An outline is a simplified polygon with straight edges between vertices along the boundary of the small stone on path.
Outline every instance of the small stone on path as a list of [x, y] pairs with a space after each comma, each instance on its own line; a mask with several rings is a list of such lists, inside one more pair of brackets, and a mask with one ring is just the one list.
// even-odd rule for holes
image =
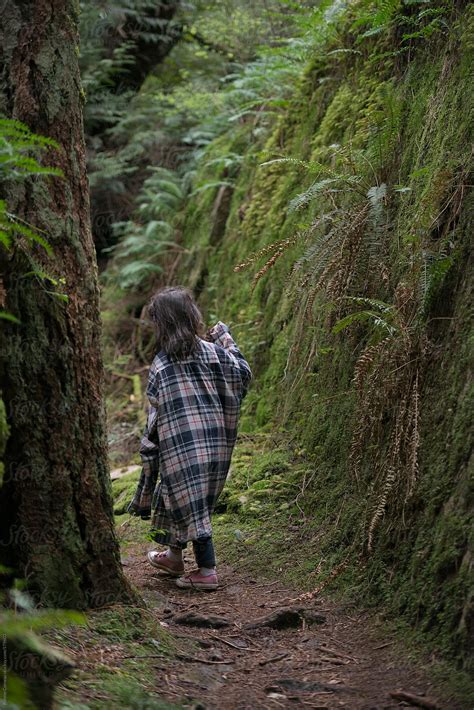
[[204, 628], [221, 628], [229, 626], [230, 624], [229, 620], [224, 617], [215, 615], [205, 615], [192, 612], [188, 612], [176, 616], [172, 619], [175, 623], [188, 626], [194, 626]]

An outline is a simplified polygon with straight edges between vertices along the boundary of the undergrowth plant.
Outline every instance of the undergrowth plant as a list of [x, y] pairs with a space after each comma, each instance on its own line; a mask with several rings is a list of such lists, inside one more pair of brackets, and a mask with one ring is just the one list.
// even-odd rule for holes
[[[22, 182], [28, 179], [52, 176], [62, 178], [63, 174], [60, 169], [43, 165], [40, 161], [41, 153], [48, 148], [59, 148], [58, 144], [52, 139], [32, 133], [28, 127], [20, 121], [0, 117], [0, 180], [5, 183]], [[59, 276], [55, 277], [49, 272], [49, 268], [36, 256], [33, 247], [40, 247], [44, 255], [43, 262], [53, 257], [53, 249], [46, 236], [39, 228], [32, 225], [10, 211], [6, 200], [1, 199], [0, 204], [0, 245], [10, 257], [17, 248], [24, 254], [30, 268], [23, 274], [23, 278], [34, 278], [48, 295], [65, 302], [68, 296], [55, 289], [64, 285], [64, 279]], [[15, 316], [1, 308], [4, 304], [5, 295], [0, 277], [0, 319], [19, 322]]]
[[311, 317], [313, 303], [317, 293], [323, 289], [328, 299], [337, 302], [353, 288], [364, 291], [377, 272], [386, 268], [381, 255], [384, 245], [384, 231], [387, 227], [386, 207], [387, 197], [387, 185], [383, 183], [370, 184], [370, 180], [360, 172], [360, 151], [338, 147], [329, 155], [334, 167], [315, 161], [306, 162], [290, 158], [281, 158], [269, 161], [263, 165], [295, 166], [316, 177], [306, 190], [292, 199], [288, 205], [288, 213], [310, 209], [317, 201], [318, 210], [308, 227], [297, 232], [294, 236], [271, 244], [250, 255], [234, 269], [239, 271], [253, 264], [263, 256], [268, 257], [264, 265], [256, 274], [253, 281], [253, 288], [283, 254], [298, 241], [305, 247], [303, 253], [293, 264], [291, 277], [299, 299], [304, 297], [306, 304], [303, 315]]
[[[270, 131], [276, 116], [283, 114], [313, 43], [319, 16], [331, 3], [327, 0], [316, 10], [311, 2], [298, 5], [289, 0], [271, 0], [260, 8], [237, 1], [224, 6], [218, 2], [178, 5], [172, 25], [177, 28], [153, 26], [153, 3], [130, 0], [118, 7], [106, 2], [100, 6], [83, 0], [81, 66], [86, 95], [85, 117], [93, 216], [98, 213], [98, 224], [103, 222], [103, 211], [111, 210], [106, 229], [96, 238], [105, 254], [117, 240], [125, 244], [114, 251], [111, 270], [125, 289], [150, 286], [160, 273], [165, 233], [156, 240], [151, 233], [138, 246], [139, 233], [147, 229], [147, 219], [156, 220], [142, 211], [143, 197], [155, 186], [147, 171], [149, 165], [167, 171], [169, 180], [192, 185], [195, 194], [233, 185], [244, 157], [236, 152], [219, 158], [219, 165], [210, 161], [207, 153], [210, 145], [220, 136], [245, 124], [251, 125], [252, 140], [258, 142]], [[163, 43], [169, 35], [175, 43], [169, 55], [149, 76], [137, 92], [131, 92], [116, 77], [126, 77], [127, 67], [133, 67], [135, 58], [134, 42]], [[114, 41], [122, 23], [129, 23], [134, 22], [133, 42], [129, 33], [119, 45]], [[195, 184], [193, 178], [206, 162], [212, 177]], [[156, 235], [156, 224], [151, 230]]]
[[401, 30], [401, 40], [400, 47], [395, 52], [399, 53], [413, 50], [417, 45], [417, 41], [430, 39], [434, 34], [449, 30], [449, 16], [452, 9], [448, 0], [440, 0], [428, 3], [424, 0], [364, 0], [358, 4], [358, 15], [353, 24], [353, 29], [362, 30], [358, 37], [358, 45], [368, 38], [384, 33], [389, 34]]
[[[307, 230], [269, 245], [252, 254], [234, 269], [240, 271], [266, 256], [266, 263], [254, 276], [254, 286], [292, 246], [311, 242], [293, 265], [290, 275], [290, 287], [296, 295], [295, 333], [286, 368], [293, 358], [296, 368], [306, 325], [312, 319], [314, 299], [319, 298], [318, 309], [326, 308], [328, 315], [327, 323], [335, 337], [351, 326], [357, 326], [362, 350], [355, 362], [353, 384], [356, 395], [353, 436], [349, 461], [356, 482], [369, 490], [372, 503], [366, 527], [366, 549], [372, 552], [375, 533], [390, 500], [393, 513], [401, 518], [405, 507], [414, 492], [418, 474], [418, 453], [420, 441], [420, 392], [424, 361], [429, 345], [424, 327], [427, 300], [435, 284], [439, 284], [453, 261], [445, 255], [428, 259], [423, 253], [413, 262], [411, 283], [400, 282], [395, 290], [393, 304], [374, 297], [349, 295], [389, 290], [388, 265], [384, 259], [388, 234], [387, 215], [388, 188], [384, 182], [368, 188], [361, 176], [337, 174], [322, 167], [321, 172], [332, 175], [313, 182], [308, 189], [289, 202], [289, 211], [306, 206], [318, 195], [331, 205], [331, 210], [318, 215]], [[377, 451], [369, 467], [369, 479], [361, 480], [362, 463], [367, 460], [367, 451]], [[353, 207], [339, 201], [341, 194], [355, 197]], [[387, 429], [391, 432], [385, 446], [379, 446]]]
[[[370, 107], [344, 144], [318, 148], [310, 160], [281, 157], [264, 162], [262, 168], [303, 174], [307, 187], [288, 202], [285, 217], [294, 223], [294, 216], [306, 218], [306, 223], [289, 235], [255, 251], [234, 267], [236, 272], [265, 260], [253, 277], [253, 289], [286, 253], [297, 249], [300, 254], [292, 265], [287, 283], [287, 295], [292, 297], [294, 329], [285, 369], [300, 372], [308, 368], [316, 353], [317, 335], [313, 339], [305, 356], [301, 357], [305, 334], [314, 321], [314, 305], [317, 299], [319, 318], [326, 312], [325, 324], [332, 338], [346, 338], [358, 351], [355, 361], [353, 381], [356, 402], [349, 462], [357, 487], [370, 493], [363, 544], [369, 553], [373, 550], [376, 531], [390, 504], [392, 519], [403, 520], [405, 510], [416, 490], [421, 418], [420, 397], [427, 354], [430, 350], [427, 327], [431, 303], [453, 263], [451, 238], [466, 180], [465, 170], [461, 168], [454, 174], [448, 170], [433, 180], [424, 170], [412, 173], [409, 186], [394, 182], [402, 124], [403, 104], [394, 92], [392, 79], [387, 79], [379, 92], [380, 103]], [[400, 243], [399, 263], [404, 279], [393, 275], [393, 235], [406, 225], [394, 225], [392, 216], [404, 199], [409, 204], [416, 181], [429, 177], [429, 191], [415, 214], [411, 214], [409, 230]], [[390, 22], [399, 3], [386, 3], [386, 23]], [[437, 249], [433, 249], [431, 233], [439, 221]], [[296, 376], [290, 388], [299, 385]]]
[[137, 200], [139, 204], [130, 221], [115, 223], [115, 232], [119, 239], [118, 244], [110, 249], [115, 255], [115, 269], [106, 272], [105, 279], [117, 281], [122, 289], [136, 289], [152, 276], [163, 272], [160, 260], [165, 251], [177, 246], [174, 240], [174, 216], [179, 210], [186, 194], [185, 187], [175, 172], [157, 167], [151, 169], [151, 175], [144, 182]]
[[[333, 328], [333, 334], [355, 324], [364, 322], [369, 324], [369, 337], [355, 363], [353, 381], [356, 397], [353, 435], [349, 458], [352, 473], [359, 487], [363, 486], [371, 492], [373, 502], [367, 529], [367, 550], [372, 551], [375, 531], [383, 516], [390, 499], [399, 517], [403, 515], [403, 509], [413, 494], [418, 474], [418, 455], [420, 440], [420, 398], [421, 376], [428, 345], [426, 337], [418, 322], [419, 303], [415, 289], [401, 282], [396, 289], [394, 303], [389, 305], [372, 299], [360, 298], [353, 300], [367, 308], [352, 313], [340, 320]], [[362, 462], [367, 459], [367, 450], [373, 452], [368, 480], [362, 481]], [[376, 445], [384, 439], [384, 430], [390, 432], [386, 446]]]

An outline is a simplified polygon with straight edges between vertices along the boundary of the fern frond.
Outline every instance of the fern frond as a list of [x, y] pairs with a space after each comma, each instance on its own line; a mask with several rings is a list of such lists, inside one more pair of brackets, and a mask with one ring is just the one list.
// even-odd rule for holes
[[332, 331], [335, 335], [352, 324], [361, 322], [372, 321], [375, 328], [386, 334], [393, 335], [397, 332], [396, 328], [390, 323], [384, 319], [377, 313], [373, 311], [363, 310], [348, 315], [338, 321], [333, 327]]
[[368, 529], [368, 535], [367, 548], [370, 553], [373, 549], [373, 540], [375, 529], [379, 524], [385, 512], [389, 495], [392, 489], [396, 479], [396, 470], [394, 466], [391, 466], [388, 470], [386, 475], [383, 489], [372, 517]]
[[242, 262], [234, 267], [233, 271], [237, 272], [240, 271], [254, 263], [263, 256], [265, 256], [270, 253], [284, 252], [288, 247], [296, 243], [301, 234], [298, 233], [293, 237], [276, 241], [251, 254]]
[[345, 299], [346, 300], [356, 303], [359, 305], [367, 305], [372, 308], [377, 309], [386, 314], [393, 313], [395, 310], [395, 306], [392, 304], [387, 304], [386, 302], [376, 299], [365, 297], [346, 296]]
[[337, 184], [355, 182], [354, 178], [346, 178], [345, 176], [339, 175], [339, 176], [328, 178], [315, 182], [311, 185], [308, 188], [305, 192], [301, 193], [291, 200], [288, 206], [288, 211], [291, 212], [301, 209], [309, 204], [317, 194], [323, 193], [328, 190], [335, 191], [329, 187]]
[[333, 169], [322, 163], [315, 161], [304, 161], [299, 159], [286, 157], [287, 158], [278, 158], [267, 161], [260, 164], [260, 167], [275, 165], [292, 165], [303, 168], [309, 173], [325, 173], [337, 179], [339, 176]]

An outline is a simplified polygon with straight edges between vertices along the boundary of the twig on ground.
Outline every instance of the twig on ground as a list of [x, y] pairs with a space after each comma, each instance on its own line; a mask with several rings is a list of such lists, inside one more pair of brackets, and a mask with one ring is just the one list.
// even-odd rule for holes
[[272, 582], [267, 582], [263, 584], [256, 585], [251, 587], [252, 590], [263, 588], [271, 586], [275, 586], [274, 585], [279, 583], [279, 580], [276, 580]]
[[441, 710], [441, 706], [435, 701], [424, 696], [417, 695], [403, 691], [394, 691], [389, 693], [392, 698], [420, 707], [424, 708], [428, 710]]
[[132, 659], [136, 658], [140, 659], [157, 658], [163, 659], [164, 658], [164, 654], [153, 654], [151, 655], [127, 655], [122, 657], [122, 659]]
[[216, 661], [204, 659], [198, 657], [190, 656], [183, 654], [176, 654], [176, 657], [180, 659], [180, 660], [201, 663], [212, 665], [223, 665], [232, 664], [236, 662], [232, 659], [224, 660], [216, 660]]
[[345, 660], [337, 658], [326, 656], [321, 656], [318, 660], [331, 663], [334, 665], [346, 665], [350, 662]]
[[259, 666], [264, 666], [273, 662], [276, 662], [288, 657], [288, 652], [284, 652], [267, 659], [260, 660], [259, 662]]
[[357, 659], [347, 654], [338, 651], [329, 647], [325, 646], [321, 646], [320, 650], [336, 657], [345, 659], [350, 660], [357, 663]]
[[233, 643], [225, 639], [213, 634], [209, 634], [210, 637], [215, 639], [235, 649], [240, 651], [244, 651], [257, 652], [257, 649], [252, 649], [247, 647], [243, 647]]

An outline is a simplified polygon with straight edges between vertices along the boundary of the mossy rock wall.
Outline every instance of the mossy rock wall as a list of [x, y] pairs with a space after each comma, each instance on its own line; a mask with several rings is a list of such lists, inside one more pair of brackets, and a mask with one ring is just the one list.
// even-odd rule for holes
[[[217, 189], [196, 191], [180, 222], [188, 254], [183, 260], [179, 280], [196, 290], [209, 321], [219, 318], [231, 324], [234, 336], [252, 364], [256, 376], [243, 413], [242, 430], [282, 428], [298, 438], [317, 468], [304, 506], [330, 532], [320, 537], [321, 555], [334, 566], [346, 559], [347, 568], [341, 577], [348, 592], [385, 605], [426, 633], [438, 649], [462, 659], [468, 655], [474, 617], [468, 590], [473, 554], [469, 542], [472, 499], [469, 494], [469, 467], [472, 462], [472, 380], [468, 377], [474, 335], [470, 310], [473, 279], [469, 221], [474, 205], [469, 186], [472, 103], [473, 8], [449, 5], [447, 28], [411, 42], [409, 53], [394, 32], [360, 40], [361, 30], [354, 28], [350, 10], [341, 18], [339, 30], [311, 59], [287, 109], [276, 119], [265, 144], [246, 120], [209, 146], [210, 159], [232, 152], [245, 154], [231, 195], [227, 195], [227, 216], [219, 212], [219, 230], [215, 227]], [[387, 491], [387, 501], [373, 536], [372, 551], [367, 550], [368, 529], [383, 487], [374, 477], [375, 460], [389, 450], [395, 422], [391, 412], [401, 405], [392, 387], [393, 402], [383, 402], [378, 430], [363, 446], [358, 479], [353, 475], [350, 451], [360, 412], [353, 380], [355, 364], [369, 341], [370, 328], [358, 323], [335, 334], [332, 328], [345, 311], [339, 307], [346, 295], [375, 298], [393, 305], [405, 287], [411, 295], [417, 323], [412, 328], [423, 347], [418, 351], [419, 462], [410, 497], [401, 482]], [[333, 296], [338, 281], [319, 287], [312, 275], [322, 269], [314, 253], [299, 265], [298, 261], [324, 232], [324, 226], [309, 228], [335, 204], [342, 215], [346, 209], [348, 233], [352, 216], [365, 206], [369, 189], [381, 189], [382, 227], [371, 227], [378, 251], [373, 261], [363, 250], [355, 251], [348, 283]], [[317, 192], [300, 209], [289, 210], [289, 202], [315, 182], [315, 162], [359, 177], [359, 182], [334, 183], [337, 193]], [[270, 251], [243, 270], [233, 271], [253, 253], [285, 238], [281, 253], [252, 288], [253, 277], [276, 250]], [[217, 168], [202, 168], [197, 185], [221, 178]], [[284, 156], [309, 163], [309, 167], [295, 162], [262, 163]], [[431, 281], [423, 284], [424, 272], [431, 270]]]

